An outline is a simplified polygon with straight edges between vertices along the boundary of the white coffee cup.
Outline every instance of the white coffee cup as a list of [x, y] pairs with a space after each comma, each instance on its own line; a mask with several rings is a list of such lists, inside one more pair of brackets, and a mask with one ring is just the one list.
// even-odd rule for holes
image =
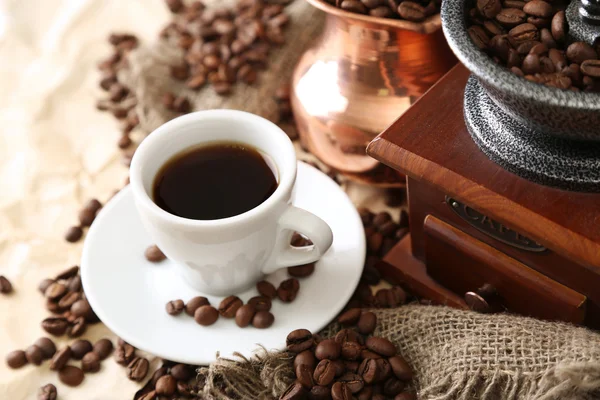
[[[321, 219], [308, 211], [292, 206], [292, 201], [297, 169], [297, 162], [293, 144], [284, 132], [270, 121], [249, 113], [231, 110], [212, 110], [197, 112], [182, 116], [168, 122], [158, 128], [144, 140], [134, 154], [130, 169], [130, 181], [139, 214], [147, 230], [155, 243], [170, 260], [174, 261], [187, 283], [203, 293], [215, 295], [228, 295], [238, 293], [255, 284], [264, 275], [282, 268], [315, 262], [330, 248], [333, 238], [331, 228]], [[270, 157], [277, 169], [278, 187], [268, 199], [253, 209], [239, 215], [217, 220], [196, 220], [184, 218], [171, 214], [157, 206], [152, 199], [153, 182], [160, 168], [173, 157], [184, 150], [200, 145], [224, 141], [237, 142], [249, 145]], [[300, 232], [311, 240], [315, 245], [303, 248], [294, 248], [289, 243], [294, 231]]]

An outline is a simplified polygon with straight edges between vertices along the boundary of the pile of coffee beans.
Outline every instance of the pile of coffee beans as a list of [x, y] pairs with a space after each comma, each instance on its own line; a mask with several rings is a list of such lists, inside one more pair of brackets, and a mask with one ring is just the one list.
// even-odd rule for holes
[[490, 55], [498, 63], [508, 68], [515, 74], [533, 82], [566, 90], [593, 92], [600, 92], [600, 42], [595, 48], [584, 42], [567, 43], [568, 26], [564, 11], [569, 2], [558, 0], [554, 1], [534, 0], [528, 1], [506, 0], [478, 0], [469, 11], [469, 24], [468, 33], [476, 46]]
[[197, 391], [194, 382], [196, 366], [192, 366], [184, 364], [176, 364], [165, 360], [160, 368], [155, 371], [146, 385], [135, 394], [134, 400], [149, 400], [177, 398], [187, 398], [194, 397]]
[[62, 272], [54, 278], [44, 279], [38, 286], [39, 291], [43, 294], [46, 299], [46, 309], [56, 315], [45, 319], [40, 324], [45, 331], [54, 336], [61, 336], [66, 334], [70, 337], [79, 337], [86, 331], [87, 325], [99, 322], [99, 320], [93, 311], [83, 292], [78, 266], [74, 266]]
[[84, 229], [89, 227], [93, 222], [98, 212], [102, 207], [102, 205], [97, 199], [93, 198], [89, 200], [79, 212], [78, 216], [79, 224], [73, 226], [68, 229], [64, 236], [66, 241], [73, 243], [79, 241], [83, 235]]
[[0, 275], [0, 293], [3, 294], [8, 294], [12, 292], [13, 291], [13, 287], [10, 281], [4, 276]]
[[[220, 317], [234, 320], [239, 327], [244, 328], [251, 325], [259, 329], [266, 329], [274, 323], [275, 317], [270, 311], [273, 299], [277, 298], [284, 303], [289, 303], [295, 300], [300, 288], [300, 284], [297, 278], [309, 277], [314, 271], [315, 263], [288, 268], [288, 272], [292, 277], [281, 282], [277, 288], [271, 283], [267, 281], [259, 281], [256, 286], [259, 296], [251, 297], [245, 305], [239, 297], [232, 295], [227, 297], [222, 300], [217, 308], [211, 305], [207, 297], [197, 296], [185, 303], [180, 299], [169, 301], [164, 308], [169, 315], [176, 316], [184, 312], [195, 319], [198, 324], [204, 326], [209, 326], [215, 323]], [[295, 247], [302, 247], [312, 245], [312, 241], [295, 232], [291, 240], [291, 245]]]
[[357, 330], [349, 328], [343, 329], [332, 339], [323, 339], [303, 328], [291, 332], [286, 338], [287, 350], [297, 355], [294, 359], [294, 367], [296, 379], [279, 399], [283, 400], [321, 399], [346, 400], [383, 400], [387, 399], [408, 400], [416, 398], [412, 392], [405, 390], [414, 375], [407, 362], [397, 352], [396, 346], [390, 341], [382, 337], [370, 336], [376, 328], [377, 319], [374, 313], [355, 308], [347, 311], [338, 317], [338, 322], [344, 326], [356, 326]]
[[432, 15], [439, 13], [441, 2], [440, 0], [346, 0], [323, 0], [326, 2], [347, 11], [355, 13], [364, 14], [380, 18], [387, 18], [402, 19], [414, 22], [421, 22]]
[[[57, 371], [60, 381], [66, 385], [71, 386], [78, 386], [84, 380], [84, 373], [92, 373], [100, 370], [100, 362], [108, 357], [114, 348], [111, 341], [107, 339], [100, 339], [94, 346], [87, 340], [79, 339], [74, 341], [69, 345], [57, 351], [55, 343], [49, 338], [43, 336], [25, 350], [16, 350], [9, 353], [6, 357], [6, 362], [9, 367], [15, 369], [20, 368], [28, 364], [39, 366], [46, 360], [50, 360], [49, 370]], [[52, 399], [52, 395], [56, 397], [56, 388], [52, 385], [46, 385], [40, 389], [39, 399]], [[71, 365], [67, 365], [70, 360], [80, 361], [81, 367]]]

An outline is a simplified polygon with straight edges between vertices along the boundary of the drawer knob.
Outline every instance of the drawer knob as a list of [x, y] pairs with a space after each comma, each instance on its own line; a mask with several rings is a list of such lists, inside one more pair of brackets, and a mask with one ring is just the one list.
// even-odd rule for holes
[[483, 286], [475, 291], [469, 291], [464, 296], [465, 301], [471, 310], [482, 313], [492, 313], [499, 310], [499, 297], [495, 287], [489, 284], [484, 284]]

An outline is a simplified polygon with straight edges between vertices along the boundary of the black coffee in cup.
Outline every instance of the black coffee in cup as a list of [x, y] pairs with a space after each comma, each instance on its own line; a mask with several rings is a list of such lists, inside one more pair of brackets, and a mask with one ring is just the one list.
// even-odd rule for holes
[[274, 165], [268, 158], [255, 149], [245, 144], [232, 142], [219, 142], [186, 150], [171, 158], [159, 171], [153, 183], [153, 200], [161, 208], [170, 213], [181, 217], [198, 220], [212, 220], [230, 217], [241, 214], [254, 208], [269, 198], [278, 186]]

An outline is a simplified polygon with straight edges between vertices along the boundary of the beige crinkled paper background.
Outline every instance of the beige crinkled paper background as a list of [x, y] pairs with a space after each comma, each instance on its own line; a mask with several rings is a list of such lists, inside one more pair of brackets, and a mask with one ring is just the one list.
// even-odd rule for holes
[[[154, 41], [160, 28], [168, 21], [169, 13], [162, 0], [0, 0], [0, 274], [9, 277], [16, 291], [9, 296], [0, 296], [0, 400], [36, 399], [38, 387], [52, 382], [58, 387], [60, 400], [112, 400], [131, 399], [140, 386], [126, 378], [124, 369], [110, 358], [103, 362], [100, 373], [88, 374], [80, 387], [69, 388], [59, 382], [56, 373], [49, 371], [47, 362], [40, 367], [27, 366], [18, 370], [9, 370], [3, 359], [9, 351], [26, 348], [44, 334], [39, 322], [47, 316], [43, 299], [36, 289], [39, 281], [79, 262], [82, 242], [72, 245], [63, 240], [63, 232], [76, 221], [77, 212], [82, 203], [93, 196], [105, 201], [113, 191], [123, 185], [128, 170], [120, 163], [120, 153], [115, 144], [120, 134], [118, 125], [111, 115], [95, 111], [95, 100], [99, 97], [97, 63], [111, 51], [105, 39], [111, 31], [128, 31], [136, 33], [145, 42]], [[376, 210], [382, 208], [380, 193], [372, 189], [349, 185], [346, 189], [357, 205], [367, 205]], [[92, 341], [107, 336], [117, 340], [101, 323], [90, 327], [84, 337]], [[62, 346], [69, 341], [61, 338], [56, 343]]]

